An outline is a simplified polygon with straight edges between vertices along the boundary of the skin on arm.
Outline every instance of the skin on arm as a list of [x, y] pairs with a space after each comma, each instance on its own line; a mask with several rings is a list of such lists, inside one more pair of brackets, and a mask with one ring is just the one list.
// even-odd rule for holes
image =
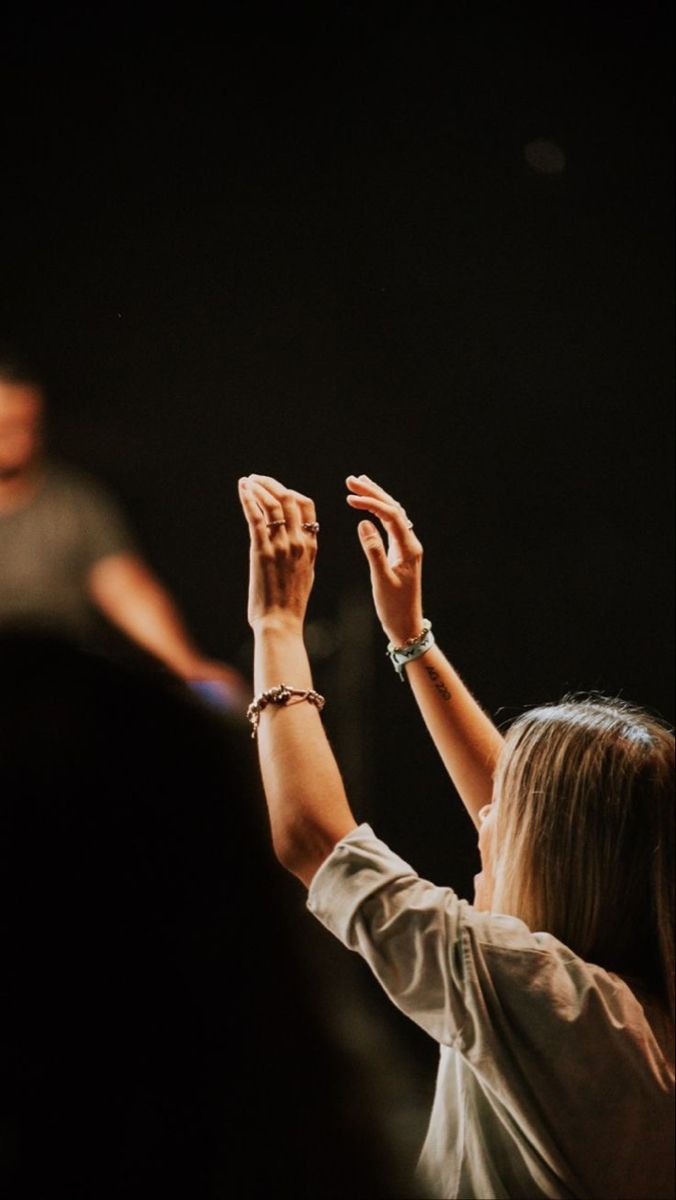
[[445, 766], [476, 828], [480, 828], [478, 812], [491, 801], [495, 766], [503, 744], [502, 736], [475, 700], [455, 670], [435, 643], [424, 655], [407, 665], [405, 671], [424, 721]]
[[[250, 576], [248, 619], [255, 638], [254, 681], [256, 694], [282, 683], [305, 690], [312, 688], [311, 670], [303, 639], [303, 623], [314, 576], [317, 536], [302, 529], [302, 524], [316, 521], [313, 501], [265, 476], [255, 475], [239, 481], [239, 497], [250, 531]], [[317, 709], [308, 702], [290, 703], [283, 706], [268, 704], [259, 715], [258, 746], [263, 785], [268, 808], [274, 850], [280, 862], [307, 886], [336, 843], [356, 826], [337, 765]], [[267, 522], [286, 522], [270, 529]]]
[[[433, 645], [427, 652], [406, 665], [404, 669], [425, 723], [444, 764], [475, 826], [480, 828], [479, 811], [491, 801], [494, 768], [503, 744], [502, 736], [437, 646]], [[423, 618], [422, 595], [422, 547], [403, 508], [382, 488], [364, 475], [347, 477], [348, 503], [355, 510], [372, 514], [382, 522], [388, 537], [387, 550], [376, 526], [369, 520], [361, 521], [358, 528], [359, 538], [369, 563], [375, 607], [385, 634], [398, 647], [421, 633]]]
[[138, 555], [126, 553], [103, 557], [91, 568], [87, 582], [90, 598], [109, 620], [131, 639], [165, 663], [179, 675], [186, 679], [222, 681], [236, 691], [243, 690], [244, 681], [237, 671], [225, 665], [204, 658], [189, 635], [178, 608], [166, 589]]

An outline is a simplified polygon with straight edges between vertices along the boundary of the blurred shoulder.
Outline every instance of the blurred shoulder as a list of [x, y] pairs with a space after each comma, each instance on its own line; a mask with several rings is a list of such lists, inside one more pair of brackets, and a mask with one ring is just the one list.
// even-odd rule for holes
[[95, 502], [99, 500], [110, 502], [115, 499], [113, 491], [108, 484], [99, 478], [92, 472], [59, 459], [51, 459], [46, 463], [45, 478], [45, 491], [57, 495], [85, 502], [90, 499]]

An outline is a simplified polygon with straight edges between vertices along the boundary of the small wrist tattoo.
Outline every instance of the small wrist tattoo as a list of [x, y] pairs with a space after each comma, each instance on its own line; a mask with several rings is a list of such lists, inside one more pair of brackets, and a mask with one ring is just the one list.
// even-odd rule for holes
[[441, 678], [438, 672], [434, 667], [425, 665], [425, 669], [435, 688], [445, 702], [451, 700], [451, 694]]

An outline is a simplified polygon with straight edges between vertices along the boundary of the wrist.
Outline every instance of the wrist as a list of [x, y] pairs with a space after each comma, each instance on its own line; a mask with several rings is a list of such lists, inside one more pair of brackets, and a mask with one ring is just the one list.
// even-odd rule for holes
[[251, 621], [251, 627], [256, 638], [297, 638], [303, 641], [303, 633], [304, 623], [302, 618], [285, 612], [267, 613]]
[[435, 640], [429, 619], [423, 619], [421, 631], [414, 637], [409, 639], [403, 644], [390, 641], [387, 647], [387, 655], [403, 683], [404, 677], [404, 669], [411, 662], [425, 654], [434, 645]]
[[388, 642], [397, 647], [403, 646], [412, 641], [416, 640], [421, 634], [423, 630], [423, 623], [424, 619], [421, 613], [408, 620], [402, 621], [387, 626], [383, 625], [383, 631], [388, 640]]

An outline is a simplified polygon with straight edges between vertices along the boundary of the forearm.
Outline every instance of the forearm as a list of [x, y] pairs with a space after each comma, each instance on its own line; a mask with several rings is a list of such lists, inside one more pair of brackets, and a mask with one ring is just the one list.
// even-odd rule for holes
[[[258, 744], [263, 785], [267, 802], [274, 850], [281, 863], [308, 886], [315, 872], [339, 840], [356, 826], [345, 792], [340, 773], [324, 730], [318, 710], [308, 702], [291, 703], [283, 706], [269, 704], [261, 714], [258, 732]], [[291, 629], [280, 622], [265, 620], [255, 626], [254, 678], [256, 694], [282, 683], [305, 690], [312, 688], [311, 672], [300, 626]]]
[[163, 586], [140, 559], [125, 557], [104, 560], [93, 568], [90, 580], [92, 598], [106, 616], [131, 639], [160, 659], [180, 675], [189, 675], [191, 664], [199, 658], [199, 653], [186, 628], [177, 607]]
[[[437, 647], [408, 662], [404, 669], [432, 739], [474, 823], [478, 828], [478, 813], [491, 799], [494, 768], [502, 745], [502, 737]], [[349, 490], [347, 501], [353, 509], [376, 516], [384, 525], [388, 538], [387, 552], [378, 531], [371, 521], [361, 520], [358, 529], [360, 540], [369, 563], [375, 607], [386, 636], [397, 647], [418, 636], [423, 620], [421, 575], [423, 548], [404, 509], [388, 492], [364, 475], [350, 475], [346, 481]]]
[[405, 667], [405, 674], [429, 732], [449, 774], [474, 824], [478, 827], [478, 811], [491, 800], [493, 774], [503, 741], [501, 734], [478, 704], [437, 645]]
[[190, 676], [193, 663], [199, 659], [199, 651], [192, 640], [176, 607], [163, 589], [159, 587], [149, 589], [138, 596], [119, 622], [122, 628], [142, 646], [158, 657], [179, 675]]

